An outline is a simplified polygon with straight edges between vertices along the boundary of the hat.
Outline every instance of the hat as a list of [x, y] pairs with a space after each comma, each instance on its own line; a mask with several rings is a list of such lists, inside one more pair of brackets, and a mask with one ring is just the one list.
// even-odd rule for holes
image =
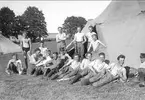
[[145, 58], [145, 53], [140, 53], [140, 58]]

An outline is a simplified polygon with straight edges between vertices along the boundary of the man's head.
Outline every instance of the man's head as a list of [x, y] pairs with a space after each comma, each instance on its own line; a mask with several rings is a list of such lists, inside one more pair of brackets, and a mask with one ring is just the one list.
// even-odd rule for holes
[[61, 33], [63, 32], [63, 28], [62, 27], [58, 27], [58, 32]]
[[92, 32], [93, 30], [93, 26], [89, 26], [88, 30], [89, 28], [89, 32]]
[[77, 32], [79, 32], [80, 34], [81, 30], [81, 27], [79, 27], [81, 26], [77, 27]]
[[93, 34], [92, 37], [92, 38], [95, 42], [97, 39], [97, 34]]
[[18, 58], [18, 56], [15, 52], [13, 55], [12, 53], [12, 58], [13, 60], [17, 60]]
[[57, 52], [53, 52], [53, 56], [52, 54], [53, 59], [57, 59], [58, 57], [58, 53]]
[[38, 48], [37, 47], [34, 51], [35, 54], [38, 55], [40, 54], [41, 50]]
[[140, 53], [140, 57], [141, 63], [145, 62], [145, 53]]
[[105, 53], [101, 52], [100, 54], [99, 52], [99, 56], [100, 60], [104, 62], [105, 60]]
[[45, 49], [45, 56], [50, 56], [51, 54], [51, 50], [47, 49], [46, 51]]
[[118, 63], [122, 66], [124, 64], [125, 60], [125, 56], [124, 55], [120, 55], [117, 57]]
[[79, 61], [80, 59], [80, 58], [79, 54], [74, 54], [73, 60], [74, 58], [75, 61]]
[[44, 43], [42, 42], [40, 42], [40, 47], [44, 47]]
[[25, 31], [22, 31], [23, 38], [24, 37], [28, 36], [27, 35], [27, 31], [23, 30]]
[[43, 59], [43, 55], [41, 54], [39, 54], [38, 57], [39, 60], [42, 60]]
[[85, 56], [86, 56], [87, 59], [91, 60], [92, 58], [92, 53], [91, 52], [87, 52]]

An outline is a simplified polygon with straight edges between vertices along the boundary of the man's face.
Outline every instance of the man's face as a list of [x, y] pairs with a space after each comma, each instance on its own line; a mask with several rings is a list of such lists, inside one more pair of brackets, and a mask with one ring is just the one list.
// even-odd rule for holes
[[38, 50], [37, 52], [36, 50], [36, 55], [39, 55], [40, 54], [40, 50]]
[[53, 56], [53, 59], [57, 59], [58, 57], [58, 55], [56, 54], [51, 55]]
[[92, 27], [89, 27], [89, 32], [92, 32], [93, 31]]
[[23, 35], [23, 37], [26, 37], [27, 34], [24, 30]]
[[125, 60], [125, 58], [120, 58], [118, 61], [121, 66], [124, 64]]
[[96, 35], [92, 35], [92, 38], [95, 42], [97, 39]]
[[12, 58], [14, 60], [18, 59], [17, 58], [16, 55], [13, 55]]
[[44, 44], [42, 43], [40, 43], [40, 47], [44, 47]]
[[81, 28], [79, 26], [77, 29], [78, 32], [81, 32]]
[[87, 57], [86, 58], [90, 60], [92, 59], [92, 55], [91, 54], [87, 54]]
[[62, 33], [62, 28], [58, 28], [58, 32], [61, 33]]
[[105, 56], [104, 55], [100, 55], [99, 57], [101, 61], [105, 61]]
[[140, 58], [141, 63], [144, 63], [145, 62], [145, 58], [141, 57]]
[[74, 58], [75, 61], [79, 61], [79, 56], [77, 55], [75, 55]]

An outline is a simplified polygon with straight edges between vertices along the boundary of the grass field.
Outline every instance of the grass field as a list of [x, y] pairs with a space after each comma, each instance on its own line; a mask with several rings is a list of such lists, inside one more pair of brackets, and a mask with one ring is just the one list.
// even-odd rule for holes
[[[123, 83], [113, 82], [100, 88], [96, 88], [91, 86], [81, 86], [79, 82], [73, 85], [71, 85], [67, 84], [67, 81], [63, 82], [59, 82], [48, 80], [41, 79], [41, 77], [34, 77], [23, 75], [16, 75], [8, 76], [4, 71], [7, 63], [11, 56], [11, 54], [6, 54], [8, 55], [4, 55], [0, 56], [0, 100], [144, 100], [145, 96], [145, 88], [140, 88], [136, 85], [133, 85], [132, 82]], [[46, 45], [49, 48], [54, 51], [56, 51], [56, 43], [54, 42], [47, 42]], [[38, 47], [39, 46], [38, 43], [34, 43], [36, 44], [33, 44], [33, 49]], [[19, 54], [19, 58], [23, 61], [23, 59], [22, 54]]]

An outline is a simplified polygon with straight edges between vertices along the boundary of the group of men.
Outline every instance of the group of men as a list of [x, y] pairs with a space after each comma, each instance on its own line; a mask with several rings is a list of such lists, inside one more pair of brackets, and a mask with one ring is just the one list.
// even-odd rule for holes
[[[119, 55], [117, 58], [117, 62], [109, 63], [106, 62], [105, 53], [102, 52], [98, 53], [98, 57], [94, 59], [92, 57], [94, 52], [98, 52], [98, 47], [100, 44], [106, 47], [102, 42], [98, 40], [96, 33], [93, 32], [93, 28], [91, 25], [89, 28], [90, 32], [86, 34], [85, 34], [81, 32], [81, 28], [79, 26], [77, 29], [78, 32], [74, 35], [74, 39], [73, 42], [75, 45], [75, 53], [73, 57], [70, 57], [66, 50], [66, 45], [65, 41], [67, 38], [67, 36], [63, 31], [61, 27], [58, 28], [59, 33], [56, 37], [57, 46], [58, 52], [53, 52], [49, 49], [44, 46], [44, 42], [42, 40], [40, 43], [40, 47], [35, 49], [33, 53], [31, 55], [31, 52], [30, 54], [31, 44], [29, 37], [28, 39], [25, 32], [23, 34], [25, 38], [22, 39], [22, 43], [21, 43], [24, 53], [25, 61], [27, 61], [26, 65], [26, 69], [25, 69], [27, 74], [35, 76], [42, 75], [42, 78], [50, 79], [52, 80], [63, 81], [68, 80], [70, 84], [73, 84], [79, 81], [80, 81], [82, 85], [91, 85], [97, 87], [99, 87], [111, 82], [115, 80], [119, 80], [121, 82], [126, 82], [127, 80], [127, 72], [124, 65], [125, 59], [126, 57], [123, 55]], [[11, 59], [8, 63], [6, 70], [7, 74], [12, 74], [16, 70], [18, 74], [23, 74], [24, 70], [22, 63], [20, 59], [18, 59], [17, 54], [13, 54]], [[136, 75], [141, 83], [141, 86], [145, 86], [144, 80], [145, 76], [145, 54], [141, 52], [140, 57], [141, 61], [141, 65], [136, 74]], [[87, 40], [88, 42], [88, 50], [86, 54], [84, 54], [84, 45], [83, 45]], [[92, 47], [92, 51], [90, 50]]]

